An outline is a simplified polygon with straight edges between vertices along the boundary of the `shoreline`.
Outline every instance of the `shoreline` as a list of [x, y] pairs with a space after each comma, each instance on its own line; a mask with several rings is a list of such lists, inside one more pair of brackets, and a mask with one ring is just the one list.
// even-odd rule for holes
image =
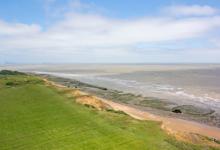
[[104, 102], [108, 104], [114, 108], [116, 110], [124, 111], [127, 114], [136, 119], [143, 120], [149, 120], [162, 122], [162, 129], [166, 130], [167, 131], [173, 135], [177, 135], [178, 137], [178, 133], [181, 132], [182, 134], [186, 133], [188, 134], [193, 133], [198, 134], [209, 137], [215, 138], [219, 140], [220, 140], [220, 128], [210, 126], [191, 121], [175, 118], [159, 116], [145, 111], [139, 110], [135, 108], [107, 100], [101, 99]]
[[[73, 88], [77, 88], [83, 91], [104, 99], [107, 99], [118, 103], [125, 104], [138, 109], [149, 112], [153, 114], [168, 117], [172, 117], [186, 120], [193, 121], [212, 126], [220, 128], [220, 116], [219, 112], [213, 110], [208, 107], [200, 107], [200, 105], [194, 104], [189, 105], [185, 104], [182, 104], [177, 101], [175, 102], [171, 102], [155, 97], [149, 97], [143, 96], [139, 94], [129, 93], [122, 91], [110, 89], [103, 87], [98, 86], [93, 84], [89, 84], [75, 79], [71, 79], [71, 78], [47, 74], [40, 74], [40, 76], [46, 77], [46, 78], [59, 84], [65, 85], [65, 86]], [[176, 110], [177, 112], [174, 111]]]
[[[92, 95], [92, 97], [96, 99], [101, 101], [110, 106], [115, 110], [118, 111], [122, 111], [129, 115], [130, 116], [136, 119], [143, 120], [148, 120], [161, 122], [161, 128], [168, 132], [168, 134], [174, 135], [177, 139], [185, 140], [189, 138], [193, 138], [191, 134], [201, 135], [204, 136], [218, 140], [220, 140], [220, 128], [215, 127], [189, 120], [186, 120], [171, 116], [165, 116], [151, 113], [151, 112], [144, 110], [139, 109], [134, 107], [107, 99], [98, 96], [92, 93], [88, 93], [87, 91], [80, 90], [82, 89], [75, 88], [81, 92], [79, 93], [83, 93], [83, 95]], [[50, 80], [48, 81], [53, 83], [60, 88], [69, 88], [71, 87], [52, 81], [54, 80], [47, 79], [49, 75], [46, 75], [46, 80]], [[98, 88], [103, 88], [101, 87], [95, 87]], [[45, 75], [42, 77], [45, 78]]]

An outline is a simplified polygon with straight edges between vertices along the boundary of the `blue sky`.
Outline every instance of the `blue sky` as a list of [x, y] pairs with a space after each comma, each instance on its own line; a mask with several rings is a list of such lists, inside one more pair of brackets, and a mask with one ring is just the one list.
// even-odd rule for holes
[[8, 0], [6, 1], [0, 1], [0, 64], [13, 63], [220, 63], [220, 1], [218, 0], [156, 0], [152, 1], [142, 0], [110, 0], [106, 1], [100, 0]]

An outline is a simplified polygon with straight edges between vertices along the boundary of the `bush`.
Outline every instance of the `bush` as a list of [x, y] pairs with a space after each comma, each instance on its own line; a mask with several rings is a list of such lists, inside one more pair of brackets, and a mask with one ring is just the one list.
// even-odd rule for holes
[[18, 85], [18, 83], [10, 81], [5, 83], [7, 84], [5, 85], [9, 86], [13, 86]]
[[21, 72], [15, 71], [5, 70], [1, 70], [0, 73], [0, 75], [24, 75], [26, 74]]

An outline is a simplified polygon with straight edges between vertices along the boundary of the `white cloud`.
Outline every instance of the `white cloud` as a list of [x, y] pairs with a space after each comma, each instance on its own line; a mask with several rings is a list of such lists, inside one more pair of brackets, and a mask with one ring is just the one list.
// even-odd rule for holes
[[[81, 55], [89, 57], [100, 57], [108, 56], [108, 58], [116, 58], [118, 55], [121, 59], [124, 56], [129, 59], [134, 55], [137, 59], [138, 55], [135, 51], [135, 47], [142, 43], [152, 43], [156, 44], [162, 42], [191, 39], [206, 37], [206, 35], [220, 27], [220, 16], [186, 17], [182, 18], [168, 17], [142, 17], [144, 18], [126, 20], [122, 19], [114, 19], [97, 14], [79, 13], [74, 12], [66, 14], [64, 19], [60, 20], [43, 30], [43, 28], [39, 25], [31, 25], [19, 23], [7, 23], [0, 20], [0, 54], [7, 51], [7, 54], [20, 53], [29, 53], [29, 55], [42, 54], [48, 57], [55, 55], [62, 55], [62, 58], [68, 58]], [[82, 7], [80, 3], [75, 3], [73, 7]]]
[[[34, 49], [38, 48], [43, 49], [59, 49], [61, 50], [66, 48], [71, 49], [76, 49], [80, 47], [92, 48], [103, 47], [113, 47], [130, 46], [141, 43], [150, 42], [156, 42], [178, 40], [198, 37], [217, 27], [220, 27], [220, 17], [196, 18], [173, 19], [171, 18], [144, 18], [136, 20], [125, 20], [109, 19], [109, 18], [97, 15], [79, 14], [72, 14], [65, 19], [58, 22], [45, 31], [39, 31], [40, 27], [36, 25], [14, 24], [15, 25], [8, 24], [0, 25], [0, 31], [1, 35], [7, 34], [9, 38], [1, 38], [0, 44], [2, 47], [16, 49], [23, 48], [30, 49]], [[19, 37], [16, 35], [19, 34]]]
[[220, 50], [220, 37], [216, 38], [214, 38], [210, 39], [210, 42], [216, 47]]
[[93, 3], [83, 3], [79, 0], [67, 0], [67, 2], [58, 5], [56, 4], [57, 0], [44, 0], [44, 8], [46, 15], [49, 18], [55, 19], [59, 18], [59, 19], [66, 15], [73, 13], [77, 13], [94, 12], [101, 10], [100, 9], [96, 7]]
[[174, 5], [169, 7], [168, 7], [164, 10], [167, 12], [173, 15], [180, 16], [207, 16], [216, 14], [218, 11], [218, 9], [208, 6], [204, 5], [205, 6], [195, 5], [190, 5], [192, 6], [184, 5]]
[[10, 37], [25, 35], [34, 34], [38, 33], [41, 29], [41, 27], [39, 25], [33, 24], [30, 25], [19, 23], [10, 24], [6, 22], [0, 20], [0, 36], [12, 36]]

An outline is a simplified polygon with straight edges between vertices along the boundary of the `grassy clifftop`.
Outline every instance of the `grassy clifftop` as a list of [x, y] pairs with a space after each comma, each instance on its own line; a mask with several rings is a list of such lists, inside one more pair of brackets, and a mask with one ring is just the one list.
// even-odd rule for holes
[[77, 149], [75, 150], [86, 149], [90, 150], [93, 149], [129, 150], [127, 149], [136, 150], [159, 150], [196, 149], [210, 149], [212, 148], [187, 144], [179, 142], [166, 135], [160, 128], [159, 123], [150, 121], [140, 121], [133, 119], [127, 115], [104, 111], [98, 111], [92, 108], [88, 108], [79, 104], [75, 103], [74, 98], [69, 98], [55, 89], [47, 87], [40, 78], [23, 74], [5, 74], [0, 75], [0, 150], [9, 149], [26, 149], [30, 150], [35, 149]]

